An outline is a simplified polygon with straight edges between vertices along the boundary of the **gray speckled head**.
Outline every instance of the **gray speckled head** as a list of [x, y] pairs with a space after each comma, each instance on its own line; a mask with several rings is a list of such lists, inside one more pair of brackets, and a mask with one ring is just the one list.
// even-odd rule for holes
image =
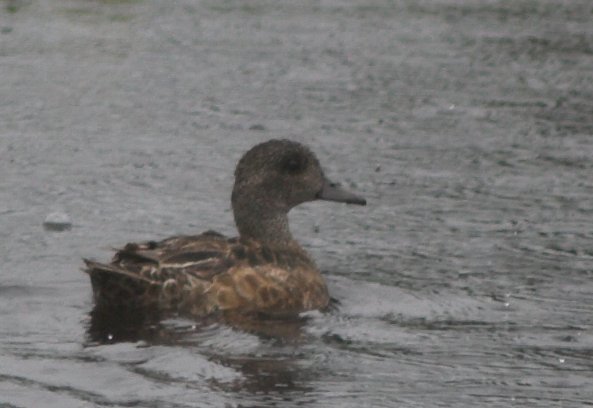
[[235, 183], [233, 193], [233, 203], [243, 195], [247, 195], [250, 199], [265, 200], [267, 204], [287, 211], [291, 208], [303, 202], [315, 199], [316, 195], [322, 188], [324, 179], [322, 170], [316, 157], [306, 146], [287, 140], [271, 140], [257, 145], [251, 149], [240, 159], [235, 172]]
[[293, 207], [301, 203], [318, 199], [365, 205], [365, 200], [341, 189], [326, 179], [318, 160], [310, 149], [299, 143], [287, 140], [269, 140], [254, 147], [244, 154], [238, 163], [235, 173], [235, 182], [232, 195], [232, 202], [236, 223], [241, 236], [266, 241], [292, 241], [288, 228], [287, 213]]

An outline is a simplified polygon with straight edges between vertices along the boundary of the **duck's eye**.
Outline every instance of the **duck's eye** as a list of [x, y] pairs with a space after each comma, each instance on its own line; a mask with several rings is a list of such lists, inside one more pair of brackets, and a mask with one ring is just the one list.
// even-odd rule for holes
[[301, 172], [306, 166], [306, 158], [301, 155], [291, 155], [283, 159], [282, 164], [282, 169], [287, 172], [292, 174]]

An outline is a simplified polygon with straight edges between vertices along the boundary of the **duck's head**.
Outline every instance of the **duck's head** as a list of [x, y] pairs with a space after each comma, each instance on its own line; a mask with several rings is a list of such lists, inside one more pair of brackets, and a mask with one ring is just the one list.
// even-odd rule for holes
[[235, 173], [235, 182], [232, 199], [234, 203], [243, 196], [249, 197], [249, 200], [265, 200], [269, 206], [287, 211], [297, 205], [308, 201], [319, 200], [335, 201], [351, 204], [366, 205], [365, 199], [343, 189], [326, 178], [315, 154], [307, 147], [299, 143], [288, 140], [269, 140], [254, 147], [244, 154], [238, 163]]
[[232, 201], [235, 219], [241, 235], [263, 235], [253, 231], [268, 221], [280, 224], [279, 218], [285, 217], [290, 209], [304, 202], [318, 200], [336, 201], [351, 204], [366, 205], [365, 199], [347, 191], [327, 179], [314, 153], [307, 147], [297, 142], [286, 140], [270, 140], [252, 147], [239, 161], [235, 173], [235, 182], [232, 195]]

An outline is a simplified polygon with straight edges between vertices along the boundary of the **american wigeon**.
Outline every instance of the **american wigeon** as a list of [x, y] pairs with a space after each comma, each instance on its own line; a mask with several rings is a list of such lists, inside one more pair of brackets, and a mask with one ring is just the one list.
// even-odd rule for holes
[[364, 205], [366, 200], [346, 191], [329, 181], [325, 176], [317, 158], [306, 146], [290, 140], [271, 140], [254, 146], [238, 162], [232, 196], [232, 206], [239, 237], [230, 239], [211, 230], [195, 236], [176, 236], [164, 240], [129, 244], [117, 251], [111, 263], [107, 264], [86, 260], [86, 272], [90, 275], [96, 306], [118, 306], [138, 308], [152, 308], [159, 311], [169, 311], [201, 318], [216, 313], [279, 316], [293, 315], [309, 310], [326, 308], [330, 300], [325, 282], [314, 262], [290, 233], [287, 215], [291, 208], [308, 201], [325, 200]]

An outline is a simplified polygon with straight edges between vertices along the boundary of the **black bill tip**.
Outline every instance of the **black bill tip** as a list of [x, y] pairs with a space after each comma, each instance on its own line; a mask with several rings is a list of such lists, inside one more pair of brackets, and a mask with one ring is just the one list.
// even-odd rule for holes
[[317, 199], [329, 201], [341, 202], [343, 203], [359, 205], [366, 205], [366, 199], [348, 191], [344, 189], [337, 184], [326, 180], [322, 189], [317, 195]]

